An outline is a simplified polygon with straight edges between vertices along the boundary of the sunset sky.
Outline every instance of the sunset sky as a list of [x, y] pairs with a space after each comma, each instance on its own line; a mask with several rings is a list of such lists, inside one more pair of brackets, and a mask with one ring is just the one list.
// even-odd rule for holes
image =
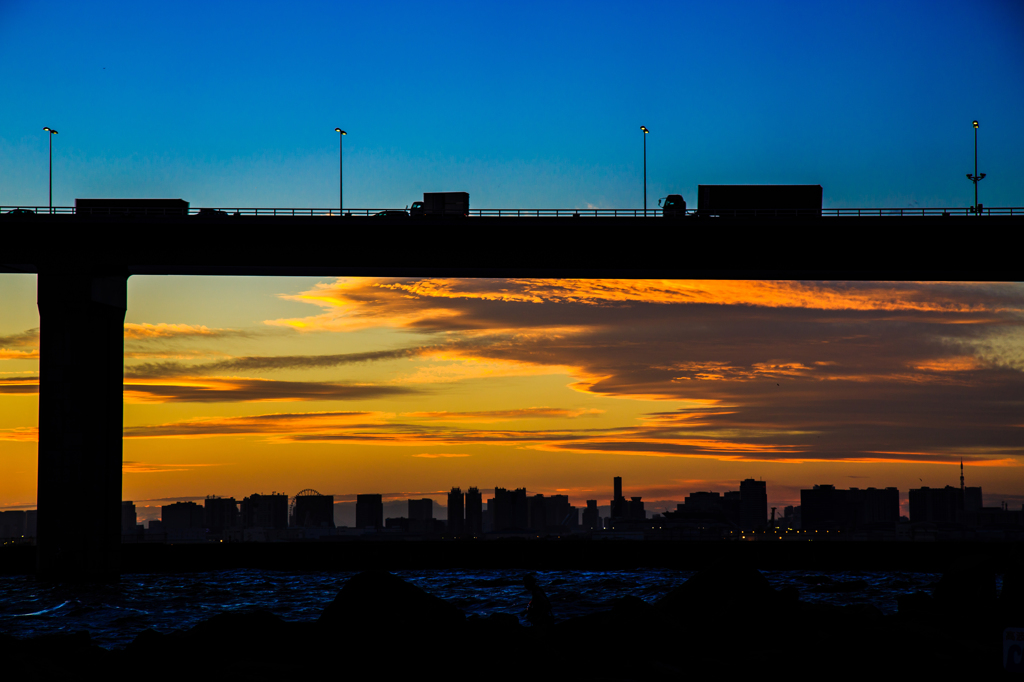
[[[524, 487], [531, 493], [567, 493], [574, 504], [610, 499], [612, 476], [623, 476], [626, 495], [642, 495], [650, 512], [672, 507], [693, 490], [733, 490], [744, 477], [764, 478], [771, 506], [799, 504], [799, 490], [823, 482], [841, 487], [898, 486], [905, 507], [909, 487], [958, 485], [960, 458], [965, 462], [968, 485], [982, 485], [987, 505], [1024, 503], [1024, 285], [1012, 283], [843, 283], [637, 280], [331, 279], [133, 276], [129, 281], [129, 304], [125, 327], [124, 498], [136, 500], [143, 517], [169, 501], [315, 489], [346, 503], [360, 493], [382, 493], [394, 500], [430, 495], [441, 505], [451, 486]], [[38, 348], [34, 275], [1, 275], [0, 285], [0, 448], [5, 474], [0, 480], [0, 506], [14, 508], [34, 505]], [[339, 523], [352, 507], [339, 505]]]
[[[0, 207], [47, 205], [49, 142], [53, 143], [53, 204], [71, 206], [77, 198], [183, 198], [194, 207], [335, 207], [338, 200], [338, 126], [344, 129], [345, 207], [403, 207], [430, 191], [467, 191], [473, 208], [635, 208], [643, 206], [643, 132], [647, 126], [648, 205], [677, 192], [695, 207], [698, 184], [821, 184], [826, 207], [966, 207], [974, 202], [974, 119], [979, 128], [980, 201], [987, 206], [1024, 206], [1024, 4], [1017, 0], [622, 2], [157, 3], [0, 0]], [[986, 505], [1024, 503], [1024, 285], [1011, 283], [869, 283], [133, 277], [125, 326], [124, 493], [147, 519], [166, 501], [314, 489], [347, 503], [360, 493], [441, 499], [450, 486], [515, 487], [608, 503], [613, 475], [657, 512], [695, 490], [734, 490], [744, 477], [764, 478], [772, 506], [796, 504], [803, 486], [899, 486], [905, 503], [909, 487], [957, 485], [962, 456], [969, 485], [983, 485]], [[0, 274], [0, 509], [35, 505], [38, 338], [34, 275]], [[202, 250], [201, 234], [166, 234], [172, 242]]]

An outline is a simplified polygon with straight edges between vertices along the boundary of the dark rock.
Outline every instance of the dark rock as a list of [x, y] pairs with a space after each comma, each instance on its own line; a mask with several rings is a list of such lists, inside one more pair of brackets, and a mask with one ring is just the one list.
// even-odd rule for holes
[[936, 607], [935, 602], [931, 595], [924, 592], [919, 591], [909, 594], [905, 594], [897, 595], [897, 615], [903, 619], [927, 619], [931, 618], [935, 615]]
[[658, 611], [667, 617], [691, 617], [697, 613], [726, 612], [730, 610], [743, 610], [747, 607], [776, 599], [778, 595], [761, 573], [752, 567], [739, 565], [734, 562], [721, 561], [697, 573], [684, 583], [671, 591], [655, 604]]
[[465, 620], [465, 614], [453, 605], [385, 571], [374, 570], [358, 574], [347, 581], [330, 605], [326, 608], [317, 622], [320, 627], [332, 630], [379, 633], [389, 631], [397, 622], [421, 625], [437, 635], [453, 628], [463, 627]]
[[983, 557], [970, 557], [962, 560], [944, 574], [933, 591], [933, 596], [939, 605], [948, 610], [972, 612], [991, 609], [995, 604], [997, 597], [995, 565], [990, 559]]

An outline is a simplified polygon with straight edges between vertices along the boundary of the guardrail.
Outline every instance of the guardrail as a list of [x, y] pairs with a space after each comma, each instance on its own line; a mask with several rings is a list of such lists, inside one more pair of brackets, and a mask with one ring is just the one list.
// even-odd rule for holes
[[[179, 217], [186, 216], [218, 218], [237, 215], [246, 216], [310, 216], [333, 217], [348, 216], [369, 217], [401, 217], [409, 212], [404, 209], [358, 208], [345, 209], [344, 214], [334, 208], [191, 208], [187, 209], [150, 207], [91, 207], [78, 211], [72, 207], [0, 206], [0, 215], [23, 214], [75, 215], [79, 214], [100, 215], [159, 216]], [[760, 209], [712, 210], [686, 209], [685, 217], [854, 217], [972, 216], [977, 214], [973, 207], [950, 207], [946, 208], [824, 208], [820, 210]], [[467, 214], [472, 217], [640, 217], [660, 218], [664, 216], [662, 209], [587, 209], [472, 209]], [[996, 216], [1024, 216], [1024, 207], [983, 207], [979, 215]], [[684, 211], [674, 211], [676, 216], [682, 217]]]

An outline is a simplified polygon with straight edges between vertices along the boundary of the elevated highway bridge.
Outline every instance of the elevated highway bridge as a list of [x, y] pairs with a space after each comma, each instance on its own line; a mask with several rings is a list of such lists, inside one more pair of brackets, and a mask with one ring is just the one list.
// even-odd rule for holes
[[519, 215], [480, 213], [466, 217], [375, 217], [371, 211], [345, 216], [309, 209], [192, 209], [189, 215], [135, 214], [75, 215], [72, 209], [0, 207], [0, 273], [36, 273], [40, 326], [39, 455], [37, 542], [38, 574], [68, 580], [105, 579], [119, 574], [122, 446], [123, 323], [127, 307], [127, 279], [132, 275], [170, 275], [650, 278], [836, 280], [918, 280], [1021, 281], [1024, 267], [1010, 240], [1024, 229], [1024, 209], [986, 209], [989, 214], [973, 215], [961, 209], [919, 209], [900, 215], [893, 209], [850, 209], [820, 216], [749, 215], [668, 219], [637, 211], [594, 211], [515, 209]]

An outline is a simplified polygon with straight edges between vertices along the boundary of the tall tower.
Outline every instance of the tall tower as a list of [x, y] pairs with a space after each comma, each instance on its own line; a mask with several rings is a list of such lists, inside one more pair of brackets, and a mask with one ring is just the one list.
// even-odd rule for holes
[[614, 519], [619, 519], [626, 518], [627, 514], [627, 504], [625, 499], [622, 494], [622, 478], [617, 476], [614, 479], [614, 496], [611, 502], [610, 517]]

